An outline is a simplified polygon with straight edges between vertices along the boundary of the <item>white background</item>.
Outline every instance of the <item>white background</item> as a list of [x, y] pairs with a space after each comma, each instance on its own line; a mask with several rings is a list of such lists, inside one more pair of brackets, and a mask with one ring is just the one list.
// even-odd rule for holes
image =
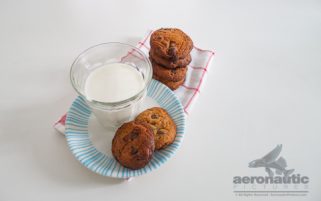
[[[0, 201], [77, 200], [203, 200], [248, 200], [233, 195], [232, 178], [237, 175], [266, 175], [263, 169], [251, 169], [247, 167], [251, 160], [261, 157], [278, 144], [283, 144], [282, 156], [287, 160], [289, 168], [295, 168], [295, 173], [310, 176], [309, 197], [247, 198], [251, 200], [321, 200], [321, 1], [300, 1], [287, 0], [251, 1], [137, 1], [68, 0], [46, 1], [39, 0], [21, 1], [0, 0], [0, 7], [0, 171]], [[73, 91], [68, 79], [69, 67], [76, 56], [87, 47], [103, 42], [118, 41], [134, 44], [149, 30], [162, 27], [179, 27], [189, 34], [197, 46], [206, 49], [214, 49], [216, 53], [204, 87], [187, 120], [186, 137], [176, 156], [158, 170], [135, 179], [128, 183], [98, 175], [81, 166], [69, 151], [65, 139], [53, 129], [52, 125], [69, 107], [76, 95]]]

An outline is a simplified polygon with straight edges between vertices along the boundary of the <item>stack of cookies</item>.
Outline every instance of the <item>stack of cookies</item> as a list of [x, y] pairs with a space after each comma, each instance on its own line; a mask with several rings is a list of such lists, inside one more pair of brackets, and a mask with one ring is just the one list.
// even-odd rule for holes
[[151, 36], [150, 40], [150, 44], [151, 48], [149, 54], [150, 58], [153, 68], [153, 78], [161, 82], [169, 87], [170, 89], [175, 90], [184, 83], [186, 75], [188, 65], [192, 59], [190, 53], [193, 47], [193, 42], [189, 36], [179, 29], [175, 28], [162, 28], [155, 31]]

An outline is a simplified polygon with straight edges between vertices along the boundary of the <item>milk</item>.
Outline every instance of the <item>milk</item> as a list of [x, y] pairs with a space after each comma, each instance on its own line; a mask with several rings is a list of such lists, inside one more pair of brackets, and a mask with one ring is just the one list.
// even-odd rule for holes
[[[145, 87], [145, 83], [141, 73], [131, 66], [123, 63], [114, 63], [110, 64], [107, 64], [100, 67], [91, 72], [86, 80], [84, 89], [86, 97], [90, 105], [92, 100], [96, 101], [108, 103], [112, 103], [126, 100], [136, 95], [142, 91]], [[118, 126], [122, 123], [131, 119], [134, 118], [140, 106], [142, 100], [138, 100], [120, 109], [119, 108], [99, 109], [91, 106], [93, 112], [102, 125], [106, 127], [113, 127]]]
[[120, 63], [111, 63], [98, 68], [91, 72], [86, 81], [85, 86], [85, 92], [87, 100], [93, 100], [101, 102], [117, 102], [122, 101], [134, 96], [141, 91], [144, 87], [144, 81], [142, 75], [133, 67], [126, 64]]

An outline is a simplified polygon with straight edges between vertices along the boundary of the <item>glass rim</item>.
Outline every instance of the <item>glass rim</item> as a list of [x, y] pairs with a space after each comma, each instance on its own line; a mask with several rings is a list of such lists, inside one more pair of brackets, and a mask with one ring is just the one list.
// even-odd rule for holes
[[[71, 66], [69, 76], [70, 74], [70, 79], [72, 86], [77, 93], [81, 96], [85, 98], [85, 100], [103, 109], [107, 106], [122, 106], [126, 107], [128, 105], [124, 105], [139, 98], [143, 95], [152, 79], [153, 70], [152, 67], [151, 63], [149, 59], [146, 55], [144, 55], [146, 54], [136, 47], [132, 45], [120, 42], [105, 42], [107, 43], [102, 43], [95, 45], [92, 46], [88, 48], [83, 51], [76, 57]], [[119, 45], [129, 47], [133, 49], [143, 56], [143, 57], [147, 64], [150, 70], [146, 78], [145, 86], [139, 92], [132, 96], [124, 100], [115, 102], [104, 102], [93, 100], [89, 100], [85, 97], [87, 96], [78, 90], [78, 89], [75, 84], [72, 74], [74, 67], [75, 69], [75, 64], [85, 55], [91, 50], [98, 47], [104, 46], [108, 46], [109, 45]]]

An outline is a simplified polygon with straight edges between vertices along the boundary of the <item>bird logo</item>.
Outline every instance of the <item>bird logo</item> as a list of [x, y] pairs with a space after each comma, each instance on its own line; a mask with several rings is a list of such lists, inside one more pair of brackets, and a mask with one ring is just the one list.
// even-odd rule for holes
[[[263, 167], [267, 173], [269, 177], [273, 177], [275, 174], [280, 175], [284, 174], [284, 177], [288, 177], [290, 175], [294, 172], [294, 169], [286, 169], [287, 165], [286, 161], [283, 157], [279, 157], [280, 153], [282, 149], [282, 144], [281, 144], [279, 145], [278, 145], [271, 151], [263, 157], [259, 159], [254, 160], [249, 163], [249, 168], [258, 168]], [[273, 170], [274, 168], [274, 172]]]

